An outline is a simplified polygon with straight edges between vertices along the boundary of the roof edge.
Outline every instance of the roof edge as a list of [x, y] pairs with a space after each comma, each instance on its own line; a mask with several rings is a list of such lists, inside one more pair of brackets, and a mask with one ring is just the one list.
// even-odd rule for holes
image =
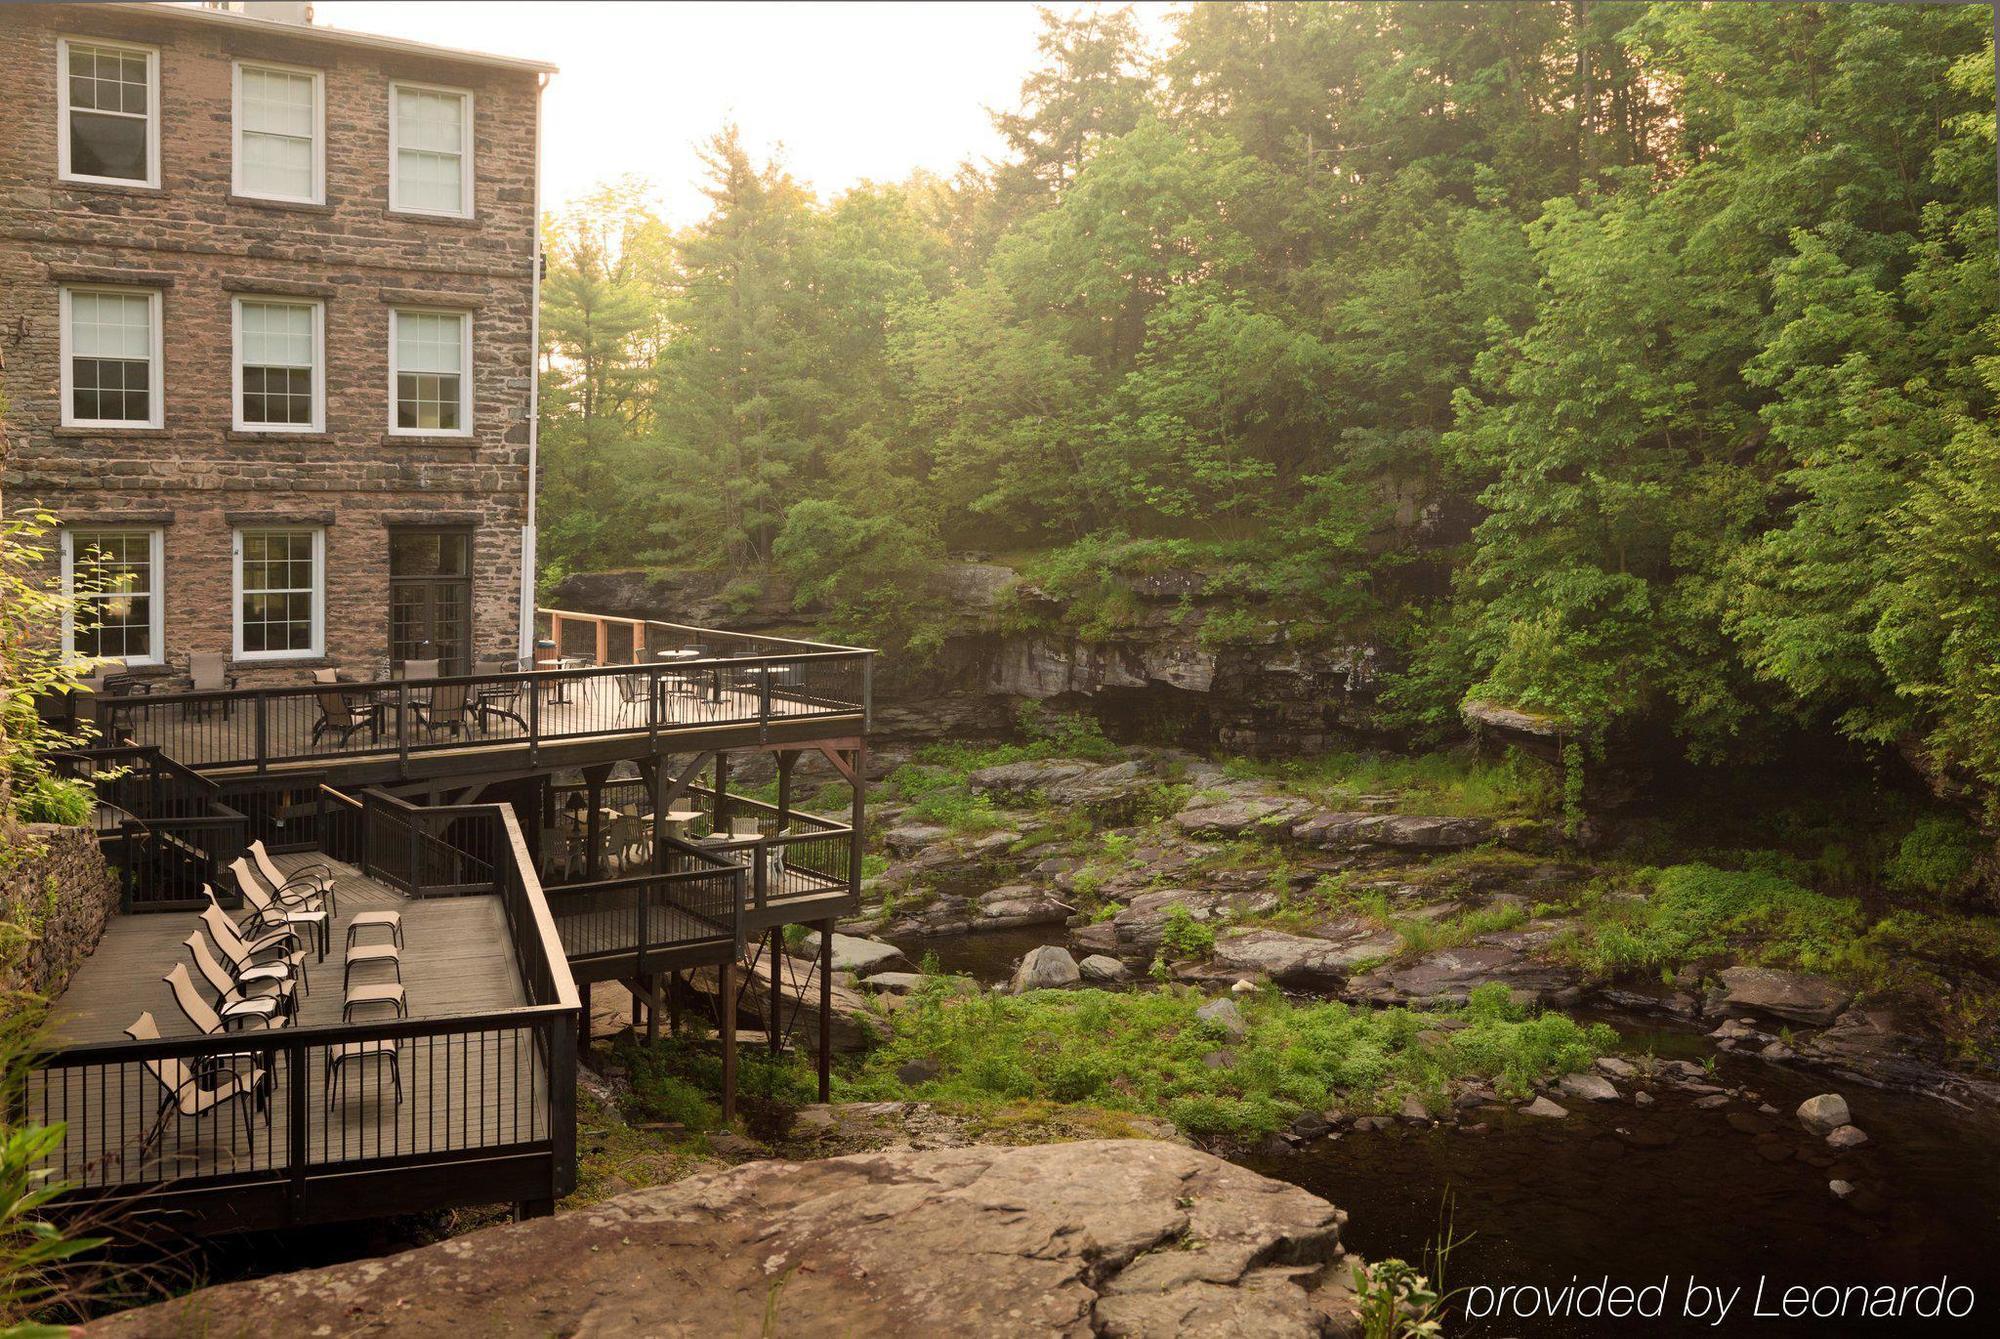
[[116, 0], [94, 7], [151, 17], [193, 22], [242, 31], [314, 39], [396, 53], [444, 59], [527, 73], [554, 74], [559, 67], [543, 61], [497, 55], [339, 28], [292, 23], [188, 5], [152, 3], [141, 0]]

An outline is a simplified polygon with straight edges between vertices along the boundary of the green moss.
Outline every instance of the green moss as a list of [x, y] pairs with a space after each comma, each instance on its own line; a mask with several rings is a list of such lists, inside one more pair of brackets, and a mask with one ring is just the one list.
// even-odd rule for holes
[[1984, 846], [1977, 831], [1960, 816], [1932, 814], [1920, 817], [1883, 867], [1884, 881], [1893, 891], [1941, 896], [1959, 893], [1970, 883]]
[[[1601, 1025], [1583, 1026], [1559, 1014], [1533, 1015], [1511, 1004], [1505, 987], [1482, 988], [1465, 1009], [1432, 1012], [1376, 1011], [1333, 1003], [1294, 1003], [1272, 993], [1245, 1001], [1246, 1037], [1229, 1045], [1236, 1062], [1220, 1068], [1206, 1062], [1222, 1039], [1194, 1016], [1204, 997], [1179, 989], [1118, 993], [1083, 991], [968, 997], [922, 988], [892, 1017], [892, 1038], [841, 1080], [842, 1096], [857, 1099], [922, 1099], [983, 1110], [1042, 1099], [1167, 1118], [1191, 1135], [1248, 1138], [1277, 1130], [1305, 1110], [1391, 1110], [1407, 1093], [1441, 1101], [1454, 1080], [1478, 1080], [1521, 1094], [1534, 1080], [1580, 1069], [1614, 1045], [1614, 1033]], [[913, 1087], [896, 1080], [896, 1068], [919, 1058], [937, 1065], [937, 1076]]]
[[1561, 812], [1561, 783], [1554, 769], [1513, 750], [1497, 760], [1462, 751], [1411, 756], [1348, 752], [1274, 762], [1236, 759], [1224, 764], [1232, 778], [1271, 780], [1326, 807], [1339, 808], [1361, 795], [1395, 795], [1399, 812], [1461, 817], [1551, 817]]

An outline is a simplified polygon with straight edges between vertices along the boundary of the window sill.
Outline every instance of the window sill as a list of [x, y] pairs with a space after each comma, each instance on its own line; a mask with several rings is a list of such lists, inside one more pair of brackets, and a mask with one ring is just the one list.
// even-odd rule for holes
[[260, 209], [330, 215], [334, 213], [334, 207], [331, 203], [275, 199], [232, 193], [226, 197], [227, 204]]
[[60, 425], [51, 429], [52, 435], [59, 438], [76, 439], [111, 437], [136, 437], [163, 436], [166, 432], [165, 426], [137, 425], [96, 427], [90, 426]]
[[477, 228], [482, 226], [482, 220], [476, 215], [469, 217], [400, 210], [391, 208], [384, 211], [385, 215], [389, 219], [462, 228]]
[[385, 433], [380, 440], [384, 446], [406, 447], [475, 449], [479, 444], [477, 437], [473, 435], [429, 434], [415, 433]]
[[162, 194], [162, 186], [141, 181], [93, 180], [59, 176], [56, 180], [57, 188], [76, 191], [157, 196]]
[[224, 434], [224, 441], [231, 442], [274, 444], [284, 442], [315, 443], [328, 443], [334, 440], [334, 435], [323, 430], [299, 431], [244, 429], [229, 429]]
[[301, 653], [296, 655], [251, 658], [231, 657], [226, 668], [233, 672], [239, 672], [274, 669], [313, 669], [334, 667], [334, 663], [322, 653]]

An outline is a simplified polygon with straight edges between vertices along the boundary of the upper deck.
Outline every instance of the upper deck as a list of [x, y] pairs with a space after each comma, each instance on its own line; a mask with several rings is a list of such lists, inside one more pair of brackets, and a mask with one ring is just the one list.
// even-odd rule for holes
[[219, 779], [254, 774], [311, 774], [353, 784], [605, 762], [659, 755], [859, 738], [869, 724], [872, 650], [556, 610], [544, 610], [555, 648], [538, 659], [536, 668], [430, 679], [375, 677], [324, 684], [301, 671], [299, 684], [200, 693], [156, 692], [94, 699], [86, 705], [108, 742], [156, 747], [177, 762]]

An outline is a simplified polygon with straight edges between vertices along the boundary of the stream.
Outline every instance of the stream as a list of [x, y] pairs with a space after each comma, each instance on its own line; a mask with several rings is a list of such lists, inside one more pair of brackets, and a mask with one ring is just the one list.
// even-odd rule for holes
[[[1780, 1115], [1762, 1118], [1747, 1101], [1718, 1110], [1696, 1109], [1689, 1094], [1661, 1088], [1651, 1108], [1560, 1099], [1572, 1114], [1557, 1122], [1507, 1113], [1481, 1135], [1459, 1127], [1396, 1127], [1317, 1141], [1286, 1157], [1237, 1155], [1237, 1162], [1319, 1194], [1350, 1214], [1342, 1241], [1365, 1258], [1426, 1259], [1447, 1212], [1456, 1245], [1445, 1269], [1447, 1287], [1610, 1283], [1664, 1288], [1664, 1319], [1470, 1319], [1466, 1303], [1490, 1306], [1485, 1293], [1454, 1299], [1452, 1336], [1590, 1336], [1637, 1333], [1715, 1333], [1709, 1319], [1681, 1319], [1691, 1283], [1739, 1293], [1721, 1331], [1793, 1336], [1991, 1331], [2000, 1303], [2000, 1262], [1992, 1248], [2000, 1219], [2000, 1112], [1967, 1112], [1929, 1097], [1873, 1089], [1815, 1073], [1721, 1052], [1717, 1082], [1755, 1090]], [[1753, 1317], [1760, 1278], [1767, 1312], [1792, 1285], [1920, 1285], [1946, 1279], [1973, 1289], [1974, 1311], [1963, 1321]], [[899, 943], [914, 961], [931, 952], [944, 970], [972, 976], [985, 985], [1007, 980], [1020, 956], [1061, 933], [1029, 929]], [[1647, 1018], [1599, 1013], [1621, 1036], [1624, 1053], [1699, 1060], [1716, 1052], [1700, 1031]], [[1837, 1156], [1791, 1116], [1802, 1100], [1826, 1090], [1842, 1092], [1871, 1143]], [[1843, 1204], [1827, 1186], [1837, 1176], [1879, 1190]]]

